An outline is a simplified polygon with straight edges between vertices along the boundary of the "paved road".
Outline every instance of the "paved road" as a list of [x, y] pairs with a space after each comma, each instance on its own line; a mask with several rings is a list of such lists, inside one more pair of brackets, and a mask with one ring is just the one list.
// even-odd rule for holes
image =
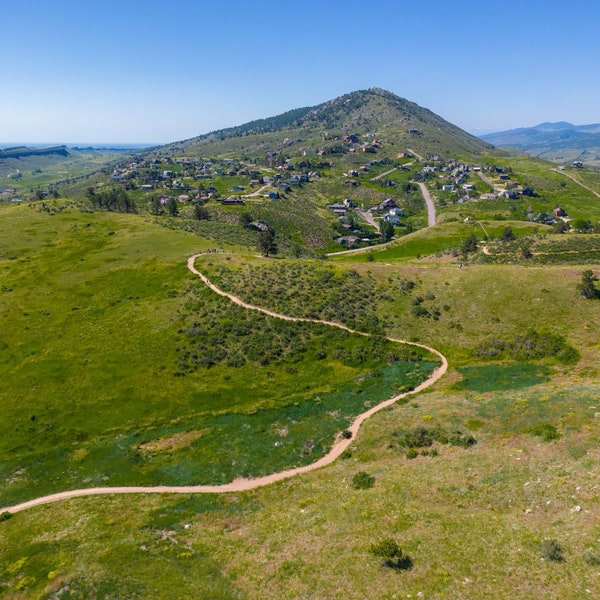
[[428, 219], [428, 226], [430, 227], [436, 225], [436, 215], [435, 206], [430, 194], [424, 183], [418, 182], [420, 188], [425, 201], [427, 207]]
[[370, 211], [364, 211], [357, 209], [356, 208], [356, 213], [364, 220], [371, 225], [375, 227], [378, 232], [380, 232], [380, 226], [379, 222], [375, 221], [375, 220]]
[[505, 190], [503, 188], [499, 187], [492, 182], [489, 178], [480, 171], [479, 170], [478, 174], [481, 179], [494, 190], [495, 193], [501, 193]]
[[[349, 428], [352, 437], [346, 439], [340, 435], [326, 455], [312, 464], [253, 479], [237, 479], [228, 484], [218, 485], [172, 486], [130, 486], [91, 488], [65, 491], [31, 500], [11, 507], [0, 508], [0, 512], [16, 513], [37, 506], [78, 497], [98, 495], [133, 494], [167, 493], [171, 494], [216, 493], [246, 491], [271, 484], [275, 482], [331, 464], [353, 443], [361, 424], [368, 418], [377, 412], [393, 404], [400, 399], [428, 388], [444, 375], [448, 367], [448, 362], [444, 355], [438, 351], [425, 345], [392, 338], [387, 338], [391, 341], [421, 347], [435, 354], [441, 360], [441, 366], [434, 371], [431, 376], [411, 391], [400, 394], [377, 405], [358, 416]], [[249, 304], [239, 298], [220, 289], [195, 267], [195, 261], [203, 254], [197, 254], [189, 258], [187, 262], [188, 269], [200, 278], [214, 292], [245, 308], [261, 312], [277, 318], [294, 321], [321, 323], [365, 336], [370, 334], [356, 331], [342, 324], [329, 321], [288, 316], [260, 307]]]

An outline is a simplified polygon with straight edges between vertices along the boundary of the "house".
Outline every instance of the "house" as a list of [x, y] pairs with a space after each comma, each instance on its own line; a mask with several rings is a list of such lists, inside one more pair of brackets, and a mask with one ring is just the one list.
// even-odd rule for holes
[[394, 212], [391, 211], [389, 212], [383, 216], [383, 220], [384, 220], [393, 224], [394, 225], [399, 225], [400, 223], [400, 215]]
[[581, 161], [573, 161], [572, 166], [575, 168], [582, 168], [583, 166], [583, 162]]
[[344, 218], [346, 216], [348, 208], [345, 204], [337, 203], [333, 203], [335, 204], [328, 205], [328, 208], [333, 211], [334, 214], [340, 218]]
[[498, 195], [493, 193], [485, 193], [480, 196], [481, 201], [482, 200], [496, 200], [498, 199]]
[[345, 184], [350, 186], [355, 187], [359, 185], [358, 181], [357, 181], [353, 179], [349, 179], [344, 182]]
[[553, 212], [553, 215], [556, 217], [564, 217], [566, 216], [566, 212], [561, 208], [560, 207], [556, 207]]
[[279, 193], [275, 191], [272, 191], [268, 193], [268, 198], [271, 199], [279, 199], [280, 197]]
[[508, 199], [514, 200], [519, 198], [519, 193], [515, 190], [509, 189], [504, 191], [501, 195]]
[[444, 184], [446, 185], [442, 185], [442, 191], [454, 191], [455, 187], [454, 185], [448, 184]]
[[342, 236], [338, 238], [337, 237], [337, 242], [350, 248], [354, 246], [360, 239], [359, 237], [353, 235], [350, 235], [346, 236]]
[[501, 173], [499, 176], [499, 179], [503, 181], [507, 181], [509, 179], [509, 175], [505, 173]]
[[396, 203], [393, 199], [389, 198], [380, 203], [379, 208], [381, 210], [387, 210], [395, 208], [397, 208], [397, 204]]
[[376, 150], [377, 146], [373, 145], [367, 145], [362, 148], [362, 151], [366, 153], [376, 153]]

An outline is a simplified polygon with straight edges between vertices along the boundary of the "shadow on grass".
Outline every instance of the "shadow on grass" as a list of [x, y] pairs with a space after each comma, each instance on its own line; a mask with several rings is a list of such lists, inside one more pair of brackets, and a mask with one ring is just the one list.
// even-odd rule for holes
[[382, 562], [382, 566], [398, 571], [405, 570], [403, 571], [412, 569], [414, 563], [410, 556], [404, 555], [400, 558], [396, 559], [392, 559], [386, 560]]

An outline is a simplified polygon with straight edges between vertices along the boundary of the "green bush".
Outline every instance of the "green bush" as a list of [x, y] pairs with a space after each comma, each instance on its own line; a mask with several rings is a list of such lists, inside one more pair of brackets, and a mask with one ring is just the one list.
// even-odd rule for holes
[[551, 561], [556, 562], [564, 562], [564, 549], [562, 545], [555, 539], [544, 539], [541, 544], [541, 551], [544, 558]]
[[534, 435], [540, 437], [546, 442], [560, 438], [560, 434], [557, 430], [555, 426], [547, 423], [543, 423], [534, 427], [529, 431]]
[[413, 561], [408, 555], [404, 554], [402, 550], [393, 538], [386, 538], [374, 544], [370, 547], [370, 552], [375, 556], [383, 559], [382, 566], [399, 570], [407, 570], [413, 567]]
[[361, 471], [356, 473], [353, 477], [352, 482], [352, 487], [355, 489], [368, 489], [373, 487], [375, 482], [375, 477], [363, 471]]
[[593, 566], [600, 566], [600, 553], [591, 549], [590, 548], [584, 557], [584, 560], [588, 565]]

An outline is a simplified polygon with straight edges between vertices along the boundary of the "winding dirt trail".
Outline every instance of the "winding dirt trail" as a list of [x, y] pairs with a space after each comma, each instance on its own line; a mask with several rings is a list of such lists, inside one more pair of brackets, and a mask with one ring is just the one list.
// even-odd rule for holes
[[[425, 349], [434, 354], [441, 360], [441, 365], [424, 381], [412, 390], [393, 397], [375, 406], [358, 416], [348, 429], [352, 435], [348, 440], [339, 436], [328, 453], [314, 463], [253, 479], [237, 479], [227, 484], [215, 485], [169, 486], [136, 486], [100, 487], [66, 491], [44, 496], [10, 507], [0, 508], [0, 514], [7, 512], [13, 514], [34, 507], [73, 498], [100, 495], [162, 493], [167, 494], [215, 493], [237, 492], [251, 490], [329, 465], [335, 461], [353, 442], [362, 423], [375, 413], [393, 404], [400, 399], [419, 392], [431, 386], [446, 373], [448, 366], [447, 360], [443, 354], [436, 350], [423, 344], [392, 338], [387, 338], [391, 341], [415, 346]], [[239, 298], [220, 289], [195, 267], [195, 260], [206, 253], [199, 253], [188, 258], [187, 265], [189, 270], [200, 278], [214, 292], [229, 299], [234, 303], [249, 310], [254, 310], [283, 320], [305, 322], [319, 323], [339, 328], [352, 333], [369, 336], [367, 333], [356, 331], [342, 324], [330, 321], [289, 316], [246, 303]]]

